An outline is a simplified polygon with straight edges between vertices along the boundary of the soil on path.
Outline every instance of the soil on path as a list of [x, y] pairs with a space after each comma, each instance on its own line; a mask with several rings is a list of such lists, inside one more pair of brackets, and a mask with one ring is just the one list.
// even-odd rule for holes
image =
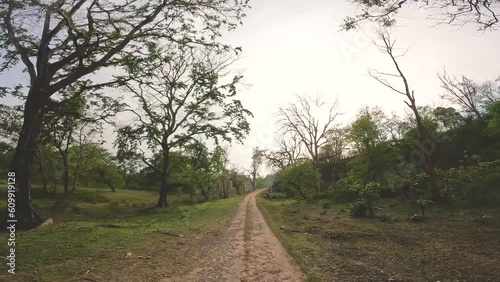
[[245, 197], [231, 221], [228, 229], [219, 236], [208, 236], [202, 240], [196, 251], [191, 254], [185, 253], [191, 256], [191, 269], [179, 269], [163, 281], [183, 282], [188, 281], [287, 281], [305, 281], [304, 276], [296, 264], [272, 232], [257, 207], [255, 197], [260, 191], [255, 191]]

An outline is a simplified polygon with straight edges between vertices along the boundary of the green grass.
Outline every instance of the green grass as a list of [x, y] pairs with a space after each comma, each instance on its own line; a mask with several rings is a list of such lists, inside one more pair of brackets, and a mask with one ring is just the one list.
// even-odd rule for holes
[[349, 216], [346, 205], [334, 205], [326, 210], [319, 204], [293, 200], [280, 200], [266, 199], [259, 195], [257, 202], [267, 221], [285, 247], [297, 261], [310, 281], [387, 281], [391, 278], [397, 281], [498, 281], [500, 274], [500, 210], [488, 210], [497, 221], [485, 226], [480, 219], [481, 210], [465, 210], [452, 212], [444, 209], [431, 209], [426, 212], [428, 219], [420, 223], [409, 222], [408, 217], [420, 211], [416, 205], [404, 204], [397, 200], [380, 200], [377, 204], [377, 216], [387, 215], [389, 222], [384, 222], [377, 218], [353, 218]]
[[[56, 223], [45, 228], [24, 232], [18, 231], [16, 241], [17, 272], [21, 274], [15, 277], [21, 281], [78, 281], [82, 278], [108, 282], [111, 276], [117, 281], [160, 280], [165, 269], [172, 266], [169, 262], [175, 261], [176, 251], [182, 252], [182, 245], [193, 240], [208, 232], [218, 232], [224, 227], [243, 196], [194, 205], [184, 206], [178, 204], [181, 199], [174, 197], [169, 198], [174, 207], [162, 210], [148, 211], [157, 201], [157, 193], [145, 191], [119, 190], [115, 193], [97, 189], [81, 189], [74, 195], [61, 196], [56, 199], [48, 199], [44, 198], [33, 200], [41, 214], [52, 217]], [[6, 236], [2, 236], [0, 244], [0, 253], [4, 256], [7, 252]], [[153, 268], [152, 264], [165, 264], [164, 267]], [[0, 271], [6, 273], [6, 265], [2, 264]], [[132, 258], [126, 258], [127, 253], [133, 253]], [[135, 258], [138, 256], [149, 259]]]

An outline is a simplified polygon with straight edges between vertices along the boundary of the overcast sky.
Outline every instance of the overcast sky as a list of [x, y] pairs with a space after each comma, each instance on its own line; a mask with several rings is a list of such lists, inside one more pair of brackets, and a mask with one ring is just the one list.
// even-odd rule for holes
[[[351, 122], [360, 107], [380, 105], [388, 113], [393, 111], [402, 112], [404, 108], [403, 97], [389, 91], [366, 74], [369, 68], [392, 72], [393, 66], [386, 55], [379, 52], [372, 42], [376, 38], [368, 26], [359, 31], [340, 32], [339, 27], [343, 18], [355, 12], [355, 6], [343, 0], [275, 0], [271, 1], [253, 0], [249, 2], [253, 8], [248, 11], [243, 26], [224, 36], [223, 41], [243, 48], [243, 57], [235, 67], [244, 71], [245, 80], [250, 86], [239, 93], [244, 105], [253, 112], [255, 117], [251, 121], [251, 133], [244, 145], [233, 145], [230, 152], [231, 161], [241, 168], [249, 167], [252, 147], [268, 148], [273, 146], [275, 127], [275, 114], [279, 107], [292, 102], [295, 94], [323, 95], [327, 99], [333, 100], [338, 96], [341, 110], [344, 114], [339, 121], [344, 124]], [[478, 81], [492, 80], [500, 76], [500, 32], [477, 33], [474, 26], [468, 26], [460, 29], [444, 26], [433, 28], [434, 22], [423, 20], [424, 16], [414, 11], [405, 11], [399, 19], [397, 28], [393, 30], [392, 37], [397, 40], [397, 47], [403, 49], [410, 48], [405, 57], [400, 58], [400, 63], [415, 93], [418, 105], [442, 105], [438, 97], [440, 89], [436, 73], [446, 67], [447, 73], [467, 76]], [[0, 78], [0, 84], [12, 85], [22, 79], [27, 83], [26, 74], [13, 70]], [[106, 147], [112, 148], [111, 142]]]
[[[244, 146], [234, 145], [230, 155], [233, 162], [242, 167], [249, 167], [251, 151], [254, 146], [265, 148], [272, 146], [276, 110], [294, 100], [294, 94], [321, 94], [332, 101], [338, 96], [341, 110], [344, 114], [340, 121], [345, 124], [352, 121], [360, 107], [380, 105], [388, 114], [393, 111], [402, 112], [404, 108], [403, 97], [390, 91], [367, 75], [368, 68], [393, 72], [393, 66], [386, 55], [382, 54], [372, 42], [376, 37], [368, 25], [360, 31], [340, 32], [339, 26], [345, 16], [354, 14], [356, 7], [346, 1], [318, 0], [283, 0], [263, 1], [253, 0], [243, 26], [225, 36], [226, 41], [243, 47], [244, 58], [239, 61], [238, 67], [245, 70], [245, 80], [252, 86], [241, 91], [242, 103], [256, 115], [251, 122], [252, 131]], [[403, 12], [398, 20], [398, 27], [391, 32], [393, 39], [397, 40], [396, 46], [402, 50], [409, 49], [405, 57], [400, 58], [400, 63], [415, 93], [418, 105], [443, 105], [439, 98], [440, 88], [436, 73], [446, 67], [447, 73], [464, 75], [479, 81], [496, 79], [500, 74], [500, 58], [497, 54], [500, 49], [500, 34], [492, 32], [478, 33], [472, 25], [460, 29], [445, 26], [431, 27], [435, 22], [425, 20], [425, 16], [410, 10]]]

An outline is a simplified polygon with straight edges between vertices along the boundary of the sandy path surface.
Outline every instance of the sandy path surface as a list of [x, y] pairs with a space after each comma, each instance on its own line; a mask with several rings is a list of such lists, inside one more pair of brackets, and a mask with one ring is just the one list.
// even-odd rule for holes
[[178, 282], [193, 281], [299, 281], [306, 281], [299, 268], [272, 232], [257, 207], [255, 197], [260, 191], [256, 191], [248, 195], [241, 203], [227, 230], [220, 236], [204, 238], [198, 249], [193, 255], [192, 260], [196, 261], [195, 267], [178, 274], [174, 274], [161, 281], [174, 281]]

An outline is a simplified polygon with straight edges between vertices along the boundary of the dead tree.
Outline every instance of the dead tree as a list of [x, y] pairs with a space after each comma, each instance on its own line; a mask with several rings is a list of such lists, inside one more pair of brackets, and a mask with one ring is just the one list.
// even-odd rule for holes
[[[380, 83], [398, 94], [403, 95], [408, 100], [404, 103], [411, 109], [415, 117], [416, 126], [419, 133], [419, 141], [421, 146], [435, 146], [435, 144], [426, 130], [416, 104], [416, 100], [414, 95], [414, 91], [410, 89], [409, 83], [400, 66], [398, 63], [397, 58], [403, 56], [406, 52], [400, 55], [396, 55], [394, 52], [395, 40], [391, 40], [389, 33], [386, 31], [380, 31], [379, 34], [382, 44], [378, 46], [381, 52], [388, 55], [396, 70], [396, 74], [381, 72], [374, 70], [369, 71], [369, 75]], [[426, 148], [423, 157], [424, 170], [429, 178], [430, 190], [432, 194], [432, 197], [435, 202], [440, 202], [441, 198], [437, 182], [437, 176], [434, 163], [431, 156], [433, 148]], [[403, 90], [394, 87], [387, 79], [389, 77], [393, 77], [401, 80], [403, 86]]]

